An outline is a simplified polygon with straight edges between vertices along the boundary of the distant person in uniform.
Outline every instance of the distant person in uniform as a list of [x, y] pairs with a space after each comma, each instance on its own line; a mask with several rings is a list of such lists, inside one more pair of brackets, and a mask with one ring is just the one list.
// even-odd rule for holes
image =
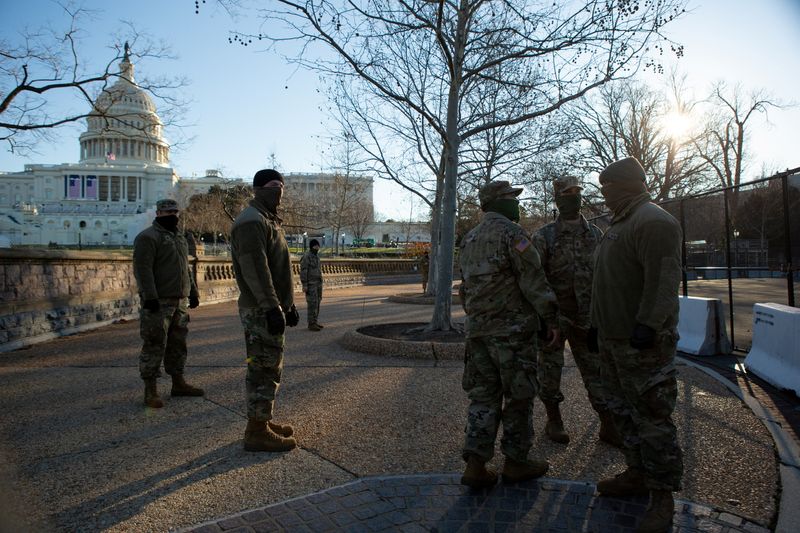
[[525, 230], [519, 224], [519, 195], [523, 189], [512, 187], [508, 181], [494, 181], [479, 190], [480, 207], [485, 213], [480, 223], [463, 238], [459, 258], [462, 280], [459, 292], [466, 314], [466, 354], [462, 385], [470, 400], [463, 453], [467, 466], [460, 482], [474, 488], [493, 486], [498, 476], [484, 465], [493, 457], [498, 427], [503, 424], [501, 447], [505, 459], [502, 475], [504, 483], [513, 483], [542, 476], [549, 468], [547, 461], [528, 458], [533, 438], [533, 400], [537, 393], [537, 337], [541, 321], [548, 323], [550, 343], [558, 343], [556, 298], [547, 284], [538, 254]]
[[586, 388], [591, 405], [598, 414], [601, 424], [599, 434], [600, 439], [616, 446], [621, 446], [621, 439], [616, 431], [602, 391], [599, 355], [588, 352], [587, 337], [590, 328], [591, 296], [594, 261], [594, 252], [602, 237], [601, 229], [586, 220], [581, 213], [581, 185], [576, 177], [569, 176], [553, 180], [555, 200], [559, 215], [556, 221], [542, 227], [533, 235], [533, 242], [539, 254], [549, 285], [557, 296], [560, 314], [559, 329], [562, 333], [560, 342], [551, 347], [543, 346], [540, 351], [538, 368], [540, 388], [539, 395], [546, 409], [548, 419], [544, 432], [553, 441], [565, 444], [569, 442], [569, 435], [564, 429], [559, 404], [565, 399], [560, 387], [564, 358], [565, 341], [569, 341], [570, 348]]
[[418, 258], [418, 266], [420, 273], [423, 293], [426, 293], [429, 274], [430, 260], [429, 253], [427, 250]]
[[322, 299], [323, 283], [321, 268], [321, 262], [319, 256], [320, 242], [316, 239], [312, 239], [309, 244], [309, 251], [304, 254], [300, 263], [300, 273], [302, 289], [305, 295], [307, 304], [307, 315], [308, 329], [312, 331], [320, 331], [323, 327], [318, 321], [321, 299]]
[[284, 333], [286, 326], [293, 327], [299, 323], [299, 315], [293, 302], [293, 290], [292, 269], [289, 251], [277, 212], [282, 196], [284, 185], [284, 178], [277, 170], [265, 169], [254, 174], [253, 187], [255, 197], [234, 221], [231, 234], [231, 251], [236, 281], [240, 291], [238, 302], [240, 318], [244, 329], [247, 356], [246, 395], [248, 420], [243, 443], [246, 451], [287, 451], [296, 447], [292, 426], [273, 422], [273, 405], [280, 382], [283, 367]]
[[163, 360], [165, 372], [172, 377], [171, 396], [203, 396], [203, 390], [188, 384], [184, 378], [184, 369], [187, 356], [188, 310], [199, 306], [199, 298], [195, 280], [188, 263], [188, 246], [185, 236], [178, 231], [179, 211], [177, 201], [163, 198], [156, 203], [156, 217], [152, 225], [138, 234], [134, 241], [133, 266], [141, 301], [140, 318], [140, 332], [143, 343], [139, 361], [140, 376], [145, 382], [144, 402], [147, 407], [163, 408], [163, 402], [158, 392], [157, 382]]
[[613, 213], [611, 224], [597, 250], [593, 285], [591, 318], [597, 333], [606, 401], [623, 440], [627, 470], [613, 478], [600, 481], [598, 487], [599, 494], [613, 496], [650, 495], [650, 503], [638, 531], [653, 532], [669, 531], [674, 509], [673, 491], [681, 490], [683, 466], [681, 450], [672, 418], [677, 396], [675, 359], [679, 310], [678, 290], [681, 278], [681, 231], [678, 222], [668, 213], [653, 203], [647, 189], [644, 168], [635, 158], [629, 157], [611, 164], [600, 173], [599, 180], [606, 205]]

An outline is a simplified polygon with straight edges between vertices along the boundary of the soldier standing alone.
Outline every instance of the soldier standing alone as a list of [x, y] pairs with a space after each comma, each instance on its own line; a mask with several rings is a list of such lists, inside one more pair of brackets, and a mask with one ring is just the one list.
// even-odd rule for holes
[[598, 176], [606, 204], [613, 213], [611, 224], [597, 250], [592, 299], [592, 323], [597, 329], [602, 373], [608, 406], [613, 414], [616, 427], [622, 435], [627, 470], [613, 478], [600, 481], [597, 486], [600, 494], [613, 496], [650, 495], [650, 504], [638, 529], [642, 532], [660, 532], [669, 530], [674, 510], [673, 492], [681, 489], [683, 465], [676, 429], [671, 417], [677, 397], [675, 358], [679, 309], [678, 289], [681, 277], [681, 233], [679, 224], [671, 215], [653, 203], [647, 190], [644, 169], [636, 159], [630, 157], [611, 164]]
[[[492, 486], [496, 481], [496, 474], [484, 466], [494, 455], [495, 441], [499, 425], [504, 424], [501, 446], [505, 459], [502, 475], [504, 482], [513, 483], [545, 475], [549, 466], [547, 461], [528, 459], [533, 437], [532, 411], [537, 389], [537, 332], [540, 326], [540, 316], [550, 325], [556, 324], [558, 310], [554, 295], [548, 286], [537, 253], [524, 229], [516, 223], [519, 219], [519, 202], [517, 197], [523, 189], [512, 187], [506, 180], [488, 183], [479, 192], [481, 208], [485, 213], [481, 222], [463, 238], [459, 260], [463, 279], [459, 292], [467, 315], [465, 368], [461, 384], [470, 399], [463, 456], [467, 464], [461, 483], [474, 488]], [[552, 327], [550, 334], [553, 342], [558, 342], [558, 330]]]
[[323, 283], [320, 258], [318, 254], [320, 245], [317, 239], [312, 239], [309, 244], [309, 251], [303, 255], [300, 264], [300, 273], [302, 289], [306, 296], [308, 329], [312, 331], [320, 331], [323, 327], [318, 321], [320, 305], [322, 297]]
[[202, 396], [204, 391], [185, 382], [183, 375], [187, 354], [186, 340], [189, 320], [188, 308], [196, 308], [199, 304], [198, 291], [188, 263], [188, 246], [184, 235], [177, 231], [179, 209], [176, 200], [162, 199], [156, 203], [156, 217], [152, 225], [138, 234], [134, 241], [133, 266], [141, 300], [140, 319], [140, 332], [143, 342], [139, 362], [140, 375], [145, 384], [144, 402], [148, 407], [160, 408], [164, 405], [158, 393], [157, 380], [163, 359], [165, 372], [172, 377], [171, 396]]
[[284, 183], [283, 176], [275, 170], [265, 169], [257, 172], [253, 179], [254, 198], [236, 219], [232, 227], [231, 248], [234, 271], [240, 294], [238, 301], [240, 318], [244, 329], [247, 357], [246, 396], [248, 420], [244, 438], [244, 449], [250, 451], [287, 451], [296, 447], [292, 426], [273, 422], [273, 404], [280, 382], [283, 365], [284, 331], [286, 326], [295, 327], [300, 319], [293, 302], [293, 286], [290, 255], [277, 211], [282, 195]]
[[568, 443], [569, 437], [563, 426], [559, 405], [564, 399], [560, 386], [564, 357], [565, 340], [569, 341], [571, 351], [580, 372], [592, 406], [598, 414], [601, 422], [599, 434], [600, 439], [616, 446], [621, 446], [621, 440], [613, 425], [613, 421], [605, 403], [601, 380], [599, 356], [588, 352], [587, 336], [590, 325], [590, 310], [594, 259], [593, 254], [603, 235], [598, 227], [588, 222], [581, 214], [581, 187], [576, 177], [556, 178], [553, 183], [555, 202], [559, 212], [557, 220], [540, 228], [533, 236], [533, 242], [538, 252], [549, 284], [557, 296], [560, 314], [559, 329], [562, 334], [561, 342], [551, 347], [545, 346], [541, 348], [538, 367], [540, 387], [539, 395], [545, 406], [548, 420], [545, 429], [546, 435], [555, 442]]

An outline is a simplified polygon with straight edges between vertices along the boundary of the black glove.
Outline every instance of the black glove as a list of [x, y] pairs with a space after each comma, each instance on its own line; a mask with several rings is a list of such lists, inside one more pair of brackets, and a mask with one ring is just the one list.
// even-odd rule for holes
[[153, 312], [156, 312], [160, 310], [160, 304], [158, 299], [146, 299], [142, 305], [143, 309]]
[[587, 333], [587, 347], [589, 352], [592, 353], [598, 354], [599, 352], [598, 330], [594, 327], [590, 327]]
[[290, 327], [295, 327], [299, 322], [300, 317], [298, 312], [294, 304], [292, 304], [289, 310], [285, 313], [285, 317], [286, 325]]
[[655, 344], [655, 330], [643, 324], [637, 323], [630, 339], [630, 346], [639, 350], [653, 348]]
[[199, 305], [199, 298], [197, 293], [191, 293], [189, 296], [189, 308], [192, 309], [197, 308]]
[[286, 319], [280, 307], [276, 306], [268, 311], [266, 315], [267, 327], [269, 333], [273, 335], [280, 335], [284, 333], [286, 324]]

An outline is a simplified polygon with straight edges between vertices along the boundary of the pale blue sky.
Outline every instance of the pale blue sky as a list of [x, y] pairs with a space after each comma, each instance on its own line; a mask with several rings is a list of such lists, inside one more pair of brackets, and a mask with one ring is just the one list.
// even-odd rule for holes
[[[87, 25], [83, 49], [89, 60], [98, 64], [110, 57], [107, 46], [123, 20], [133, 21], [138, 30], [169, 42], [179, 61], [144, 61], [137, 63], [137, 75], [160, 74], [186, 76], [192, 83], [183, 91], [192, 102], [187, 133], [196, 138], [191, 145], [173, 154], [172, 163], [181, 176], [202, 175], [207, 168], [222, 168], [228, 176], [249, 178], [255, 170], [268, 164], [269, 154], [274, 151], [281, 169], [287, 172], [317, 171], [330, 165], [322, 151], [325, 146], [325, 98], [318, 92], [317, 76], [284, 64], [274, 53], [227, 44], [228, 30], [239, 26], [211, 0], [202, 6], [201, 15], [195, 15], [192, 0], [86, 0], [80, 4], [98, 11], [96, 19]], [[800, 4], [800, 0], [691, 0], [689, 14], [669, 27], [669, 36], [685, 45], [686, 56], [678, 62], [696, 96], [705, 96], [712, 81], [723, 78], [731, 83], [741, 82], [745, 88], [763, 88], [779, 99], [800, 101]], [[755, 157], [749, 169], [755, 175], [763, 163], [781, 169], [800, 166], [800, 108], [770, 111], [768, 125], [760, 117], [750, 134]], [[0, 38], [8, 39], [25, 27], [36, 28], [61, 18], [59, 7], [50, 0], [0, 0]], [[38, 147], [40, 153], [27, 158], [0, 151], [0, 171], [19, 171], [27, 163], [77, 162], [79, 128], [65, 131], [59, 142]], [[376, 212], [389, 217], [406, 219], [411, 211], [410, 195], [381, 180], [375, 186]], [[421, 215], [420, 202], [414, 202], [413, 217]]]

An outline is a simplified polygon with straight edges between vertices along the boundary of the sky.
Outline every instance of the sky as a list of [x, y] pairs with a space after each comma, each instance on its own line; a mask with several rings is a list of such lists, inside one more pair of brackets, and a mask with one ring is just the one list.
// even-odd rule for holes
[[[190, 82], [181, 95], [191, 101], [184, 131], [194, 141], [173, 153], [171, 163], [180, 177], [202, 176], [206, 169], [221, 169], [227, 177], [250, 178], [257, 169], [269, 166], [271, 153], [282, 172], [315, 172], [330, 170], [328, 119], [324, 95], [320, 92], [317, 75], [286, 64], [277, 54], [255, 46], [228, 45], [229, 30], [253, 26], [234, 20], [211, 0], [201, 5], [200, 14], [195, 14], [194, 0], [85, 0], [76, 4], [96, 11], [93, 19], [85, 25], [80, 49], [86, 60], [100, 66], [114, 53], [107, 48], [125, 20], [133, 23], [137, 30], [168, 43], [179, 60], [147, 60], [136, 63], [137, 77], [148, 75], [185, 76]], [[764, 89], [774, 99], [797, 106], [769, 112], [768, 118], [756, 117], [749, 135], [753, 157], [749, 170], [754, 178], [764, 166], [777, 169], [800, 167], [800, 0], [689, 0], [687, 15], [668, 26], [667, 36], [685, 46], [685, 57], [665, 63], [668, 71], [676, 60], [679, 71], [687, 75], [687, 90], [697, 98], [706, 96], [713, 81], [722, 80], [751, 89]], [[62, 11], [53, 0], [0, 0], [0, 40], [14, 40], [21, 31], [64, 22]], [[0, 171], [20, 171], [28, 163], [52, 164], [79, 161], [78, 136], [85, 126], [63, 130], [57, 142], [38, 146], [38, 153], [23, 158], [0, 147]], [[417, 219], [427, 216], [421, 202], [395, 185], [378, 179], [375, 184], [375, 213], [382, 218]], [[647, 76], [649, 81], [659, 83], [658, 76]]]

